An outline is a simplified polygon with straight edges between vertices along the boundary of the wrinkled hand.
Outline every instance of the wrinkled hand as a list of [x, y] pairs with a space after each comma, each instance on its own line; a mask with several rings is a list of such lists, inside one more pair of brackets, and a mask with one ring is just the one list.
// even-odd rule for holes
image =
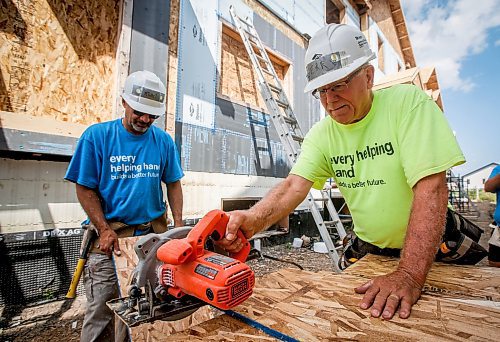
[[119, 256], [121, 253], [119, 245], [118, 238], [117, 234], [112, 229], [108, 228], [100, 231], [100, 236], [99, 249], [109, 255], [114, 251], [115, 254]]
[[237, 238], [237, 234], [238, 230], [241, 230], [247, 239], [251, 237], [255, 234], [255, 223], [254, 216], [246, 210], [235, 210], [237, 211], [228, 212], [229, 220], [227, 225], [225, 237], [217, 242], [217, 244], [228, 252], [237, 253], [243, 248], [243, 244], [240, 238]]
[[412, 306], [416, 303], [420, 296], [423, 284], [419, 282], [406, 271], [399, 269], [393, 272], [373, 279], [359, 287], [355, 288], [355, 293], [365, 294], [359, 306], [363, 309], [369, 309], [371, 306], [371, 317], [383, 317], [381, 318], [389, 320], [393, 317], [399, 306], [399, 317], [405, 319], [410, 316]]

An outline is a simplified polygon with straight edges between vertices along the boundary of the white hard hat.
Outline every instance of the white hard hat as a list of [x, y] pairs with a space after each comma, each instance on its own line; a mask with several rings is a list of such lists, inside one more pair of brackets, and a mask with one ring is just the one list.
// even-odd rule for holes
[[375, 58], [375, 54], [371, 50], [365, 37], [361, 31], [355, 27], [343, 24], [330, 24], [320, 29], [311, 39], [305, 55], [306, 71], [307, 83], [303, 92], [311, 91], [344, 78], [358, 69], [363, 65]]
[[129, 106], [138, 111], [141, 112], [153, 115], [161, 115], [165, 114], [166, 107], [165, 102], [166, 95], [166, 90], [165, 86], [159, 78], [152, 72], [143, 70], [132, 73], [127, 77], [123, 91], [122, 96]]

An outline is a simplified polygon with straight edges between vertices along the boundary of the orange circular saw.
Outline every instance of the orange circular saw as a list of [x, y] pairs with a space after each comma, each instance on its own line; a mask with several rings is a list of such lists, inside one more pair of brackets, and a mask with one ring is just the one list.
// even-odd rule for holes
[[190, 315], [202, 306], [208, 304], [223, 310], [229, 309], [241, 303], [251, 296], [255, 282], [254, 272], [245, 263], [250, 252], [250, 245], [241, 231], [237, 233], [243, 244], [243, 248], [236, 254], [223, 255], [215, 252], [213, 242], [224, 237], [229, 217], [224, 211], [212, 210], [201, 219], [193, 228], [189, 227], [176, 228], [161, 234], [150, 234], [137, 241], [134, 246], [139, 262], [132, 275], [132, 281], [128, 291], [128, 297], [111, 300], [107, 304], [127, 325], [132, 326], [157, 320], [177, 320]]

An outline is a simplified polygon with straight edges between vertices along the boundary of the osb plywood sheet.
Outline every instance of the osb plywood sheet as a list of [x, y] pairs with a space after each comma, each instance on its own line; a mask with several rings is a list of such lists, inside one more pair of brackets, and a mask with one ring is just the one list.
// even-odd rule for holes
[[113, 0], [7, 0], [0, 3], [0, 110], [11, 112], [25, 112], [29, 115], [88, 125], [89, 124], [110, 119], [115, 95], [114, 85], [115, 75], [115, 59], [119, 21], [119, 1]]
[[[315, 273], [288, 269], [267, 275], [257, 280], [253, 296], [235, 310], [268, 327], [299, 340], [304, 341], [356, 340], [363, 341], [431, 341], [441, 340], [472, 341], [497, 341], [500, 325], [500, 309], [491, 308], [460, 303], [430, 294], [424, 294], [413, 308], [411, 318], [404, 320], [396, 317], [389, 321], [370, 317], [369, 311], [360, 309], [358, 305], [362, 296], [354, 293], [353, 288], [365, 282], [366, 278], [345, 273], [339, 275], [328, 272]], [[193, 340], [238, 341], [240, 333], [249, 334], [236, 326], [231, 326], [232, 318], [223, 315], [170, 337], [171, 341]], [[491, 279], [492, 274], [487, 271], [481, 276], [484, 281]], [[378, 267], [376, 262], [367, 263], [367, 267]], [[253, 340], [261, 339], [258, 334]], [[481, 273], [484, 269], [479, 269], [475, 272]]]
[[[440, 294], [444, 296], [490, 300], [500, 303], [500, 269], [491, 267], [465, 266], [447, 264], [443, 263], [435, 262], [427, 278], [423, 293], [432, 294], [430, 293]], [[344, 271], [344, 273], [370, 279], [377, 276], [385, 274], [396, 268], [399, 261], [399, 259], [385, 257], [373, 255], [368, 255]]]
[[170, 336], [160, 336], [151, 341], [227, 341], [250, 342], [257, 342], [278, 341], [278, 340], [257, 329], [250, 326], [237, 319], [225, 315], [218, 319], [211, 320], [209, 324], [202, 324], [193, 326], [184, 332]]
[[[169, 335], [176, 332], [182, 331], [193, 325], [198, 324], [207, 320], [214, 318], [218, 311], [208, 306], [199, 309], [192, 315], [180, 320], [171, 322], [157, 321], [151, 323], [147, 323], [131, 328], [131, 333], [132, 341], [163, 341], [167, 340]], [[127, 287], [130, 283], [130, 275], [138, 263], [138, 259], [133, 247], [135, 243], [140, 237], [132, 237], [130, 238], [124, 238], [120, 239], [120, 247], [122, 254], [120, 257], [115, 256], [115, 263], [122, 296], [127, 294]]]
[[[403, 60], [404, 58], [399, 41], [398, 36], [396, 32], [395, 25], [391, 12], [388, 1], [378, 1], [373, 3], [372, 7], [368, 11], [369, 16], [375, 21], [377, 25], [383, 33], [386, 39], [388, 39], [390, 44]], [[398, 26], [403, 28], [404, 26]]]
[[[254, 70], [249, 56], [242, 41], [236, 38], [235, 34], [227, 28], [224, 28], [222, 32], [222, 44], [219, 89], [220, 94], [227, 96], [233, 101], [237, 101], [252, 105], [258, 108], [263, 108], [267, 113], [267, 108], [261, 95], [258, 83], [258, 76]], [[274, 68], [279, 79], [283, 82], [284, 76], [284, 67], [274, 62], [272, 62]], [[274, 84], [273, 78], [269, 75], [265, 74], [266, 79], [269, 83]]]

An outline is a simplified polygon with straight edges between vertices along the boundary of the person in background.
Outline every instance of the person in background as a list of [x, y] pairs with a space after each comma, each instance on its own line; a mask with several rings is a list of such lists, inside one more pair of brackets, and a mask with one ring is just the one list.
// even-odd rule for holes
[[182, 226], [183, 195], [180, 180], [183, 176], [178, 153], [174, 141], [166, 132], [152, 125], [155, 120], [165, 113], [165, 86], [156, 75], [148, 71], [137, 71], [127, 77], [122, 95], [122, 104], [126, 112], [123, 118], [90, 126], [82, 135], [64, 178], [76, 184], [76, 193], [79, 201], [89, 218], [84, 224], [97, 232], [98, 238], [93, 245], [84, 270], [84, 281], [87, 304], [81, 335], [81, 341], [126, 341], [128, 333], [126, 325], [117, 319], [115, 324], [114, 314], [106, 305], [106, 301], [120, 297], [112, 253], [120, 254], [119, 238], [146, 234], [151, 232], [160, 233], [167, 231], [167, 207], [164, 198], [161, 183], [166, 183], [167, 197], [173, 216], [174, 226]]
[[500, 267], [500, 234], [499, 230], [500, 222], [500, 207], [499, 203], [500, 195], [500, 165], [497, 165], [492, 171], [488, 179], [484, 185], [484, 190], [492, 193], [496, 193], [496, 206], [494, 214], [494, 220], [496, 224], [496, 227], [494, 227], [491, 237], [489, 241], [489, 246], [488, 257], [489, 265], [495, 267]]
[[319, 100], [328, 115], [310, 129], [303, 142], [300, 155], [287, 178], [270, 191], [261, 201], [248, 210], [231, 212], [225, 238], [219, 243], [228, 251], [239, 251], [242, 242], [235, 235], [238, 229], [242, 230], [247, 238], [268, 227], [295, 208], [304, 200], [311, 188], [322, 189], [327, 179], [333, 177], [352, 214], [355, 234], [346, 252], [352, 255], [349, 260], [353, 261], [368, 253], [401, 257], [397, 269], [388, 274], [377, 277], [354, 290], [363, 295], [360, 305], [362, 309], [370, 309], [372, 317], [391, 319], [398, 308], [400, 318], [409, 318], [413, 304], [417, 302], [443, 236], [447, 208], [448, 192], [445, 173], [450, 168], [465, 162], [464, 156], [442, 112], [430, 97], [414, 85], [396, 85], [386, 89], [373, 91], [375, 69], [369, 62], [375, 58], [362, 32], [354, 26], [331, 24], [319, 30], [310, 41], [305, 57], [307, 82], [305, 90]]

